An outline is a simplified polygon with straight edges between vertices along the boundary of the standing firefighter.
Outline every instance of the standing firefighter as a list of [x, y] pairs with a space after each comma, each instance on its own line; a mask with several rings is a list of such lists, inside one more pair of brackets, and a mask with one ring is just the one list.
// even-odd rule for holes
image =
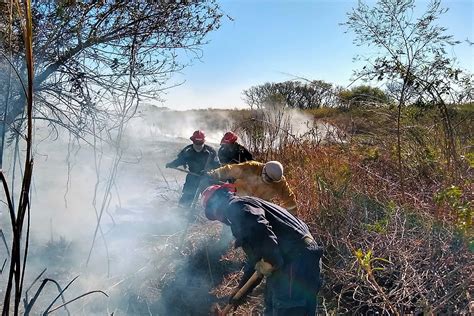
[[[306, 224], [291, 214], [286, 210], [274, 204], [255, 197], [238, 197], [230, 191], [230, 184], [209, 186], [202, 194], [202, 204], [205, 210], [206, 217], [210, 220], [217, 220], [229, 226], [235, 239], [235, 247], [242, 247], [247, 257], [243, 277], [239, 285], [240, 289], [256, 271], [260, 276], [246, 294], [247, 294], [262, 280], [263, 276], [267, 277], [265, 293], [265, 315], [282, 316], [301, 315], [314, 316], [317, 306], [317, 293], [321, 285], [320, 271], [321, 249], [314, 240]], [[235, 301], [231, 298], [230, 303], [237, 307], [241, 300]]]
[[[189, 207], [193, 201], [198, 189], [207, 185], [207, 180], [201, 176], [207, 171], [220, 166], [220, 164], [215, 150], [211, 147], [204, 144], [205, 140], [205, 133], [199, 130], [194, 132], [190, 139], [194, 143], [187, 146], [180, 152], [175, 160], [166, 164], [166, 168], [175, 168], [181, 166], [187, 167], [192, 174], [187, 175], [183, 188], [182, 195], [180, 199], [179, 204], [183, 206]], [[205, 185], [201, 185], [201, 181], [206, 181]]]
[[236, 194], [240, 196], [254, 196], [265, 200], [274, 202], [279, 205], [285, 208], [293, 214], [296, 214], [297, 208], [296, 199], [294, 194], [290, 188], [283, 174], [283, 166], [277, 161], [271, 161], [264, 163], [253, 161], [249, 161], [243, 163], [228, 165], [214, 170], [208, 173], [211, 178], [222, 181], [231, 180], [235, 180]]
[[228, 131], [223, 137], [221, 141], [221, 145], [218, 151], [218, 156], [220, 161], [222, 165], [229, 164], [233, 164], [240, 163], [253, 160], [252, 154], [243, 146], [237, 142], [238, 137], [234, 132]]

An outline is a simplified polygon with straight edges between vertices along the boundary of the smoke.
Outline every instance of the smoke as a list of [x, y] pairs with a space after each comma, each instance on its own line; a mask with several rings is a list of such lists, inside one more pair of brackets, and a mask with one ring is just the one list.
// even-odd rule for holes
[[[226, 110], [176, 112], [147, 105], [142, 105], [138, 116], [129, 121], [122, 139], [121, 160], [116, 176], [110, 184], [109, 176], [116, 154], [114, 147], [102, 142], [96, 149], [80, 141], [76, 141], [65, 131], [59, 131], [57, 139], [49, 135], [47, 127], [38, 122], [36, 126], [33, 183], [31, 199], [31, 228], [26, 287], [46, 268], [43, 276], [58, 281], [63, 287], [75, 277], [79, 276], [65, 293], [66, 301], [92, 290], [104, 290], [110, 297], [95, 293], [69, 305], [70, 314], [97, 315], [133, 315], [142, 314], [181, 315], [185, 314], [206, 315], [213, 298], [208, 292], [220, 282], [222, 275], [239, 268], [235, 266], [222, 267], [219, 259], [229, 245], [229, 234], [223, 240], [219, 225], [203, 221], [176, 206], [186, 174], [164, 168], [165, 163], [173, 160], [182, 148], [191, 143], [189, 139], [194, 130], [200, 129], [206, 132], [207, 143], [216, 149], [224, 133], [237, 123], [236, 117]], [[292, 133], [303, 136], [312, 126], [312, 119], [300, 111], [289, 111]], [[32, 312], [41, 313], [58, 294], [56, 287], [51, 283], [45, 289]], [[0, 214], [0, 224], [10, 241], [9, 216], [4, 206]], [[12, 154], [7, 156], [5, 172], [10, 182], [13, 177], [14, 162], [13, 147]], [[97, 236], [92, 246], [98, 215], [103, 205], [105, 210]], [[21, 167], [17, 161], [16, 167], [15, 192], [19, 191]], [[111, 196], [102, 202], [103, 194], [111, 183]], [[38, 281], [28, 292], [30, 299], [39, 286]], [[7, 274], [3, 273], [0, 278], [2, 284], [6, 283]], [[2, 248], [0, 260], [7, 256]], [[17, 151], [21, 156], [23, 149]]]
[[295, 135], [298, 138], [320, 142], [345, 142], [345, 137], [342, 132], [338, 128], [331, 124], [323, 121], [315, 121], [312, 115], [297, 109], [290, 109], [285, 111], [288, 117], [291, 125], [290, 129], [291, 133]]
[[[211, 237], [201, 230], [203, 223], [194, 223], [196, 217], [189, 217], [187, 211], [176, 206], [185, 174], [164, 168], [165, 163], [174, 159], [181, 149], [190, 142], [189, 138], [195, 129], [206, 130], [208, 144], [216, 145], [232, 121], [226, 114], [201, 111], [180, 112], [164, 111], [146, 105], [141, 107], [141, 115], [129, 121], [122, 140], [121, 159], [117, 175], [113, 180], [110, 198], [102, 201], [116, 153], [114, 146], [103, 143], [95, 149], [80, 141], [75, 141], [65, 130], [59, 131], [57, 139], [51, 136], [47, 127], [37, 122], [35, 139], [33, 184], [31, 198], [31, 222], [30, 245], [25, 284], [27, 289], [43, 270], [47, 269], [40, 279], [27, 293], [31, 299], [43, 278], [53, 278], [63, 287], [74, 278], [79, 276], [64, 294], [66, 301], [93, 290], [104, 290], [110, 297], [95, 293], [69, 305], [70, 314], [97, 315], [134, 315], [146, 313], [169, 315], [182, 315], [184, 310], [200, 309], [202, 315], [207, 314], [206, 302], [211, 303], [212, 297], [208, 294], [213, 285], [208, 270], [207, 260], [213, 261], [214, 278], [219, 282], [219, 257], [225, 249], [207, 241]], [[45, 287], [32, 313], [42, 313], [59, 292], [53, 283]], [[202, 235], [203, 242], [189, 254], [182, 253], [194, 240], [184, 240], [192, 226], [200, 227], [196, 231]], [[1, 227], [10, 241], [8, 211], [3, 206], [0, 216]], [[5, 172], [10, 182], [13, 177], [14, 153], [7, 155]], [[98, 215], [103, 204], [105, 211], [91, 252]], [[21, 167], [19, 158], [16, 164], [15, 192], [19, 191]], [[187, 298], [178, 305], [172, 297], [177, 289]], [[0, 283], [6, 284], [7, 274], [0, 274]], [[1, 259], [6, 257], [6, 251], [1, 249]], [[23, 148], [19, 148], [18, 153], [22, 156]]]
[[291, 132], [298, 137], [305, 135], [313, 126], [313, 120], [312, 116], [297, 109], [290, 109], [286, 110], [286, 114], [289, 118]]
[[[96, 173], [93, 149], [84, 145], [77, 151], [68, 144], [70, 138], [63, 133], [56, 141], [47, 140], [37, 145], [33, 183], [31, 221], [31, 251], [27, 269], [30, 281], [44, 269], [48, 269], [45, 276], [56, 280], [64, 286], [75, 276], [80, 276], [65, 294], [69, 299], [92, 290], [105, 290], [111, 298], [95, 294], [71, 305], [70, 310], [90, 315], [95, 314], [104, 315], [106, 310], [112, 308], [118, 315], [130, 314], [122, 302], [128, 300], [132, 293], [139, 293], [141, 284], [152, 277], [150, 273], [154, 259], [158, 255], [169, 255], [169, 248], [163, 249], [163, 237], [181, 233], [187, 222], [183, 215], [160, 198], [159, 193], [173, 198], [182, 181], [182, 175], [164, 174], [170, 183], [169, 187], [159, 175], [157, 165], [162, 165], [167, 157], [162, 153], [176, 151], [181, 147], [170, 143], [137, 142], [125, 150], [113, 185], [111, 198], [105, 202], [108, 206], [101, 220], [101, 229], [92, 249], [90, 262], [86, 265], [97, 221], [97, 216], [93, 203], [95, 196], [97, 211], [101, 208], [103, 191], [107, 188], [108, 175], [114, 159], [112, 148], [103, 147], [100, 174]], [[57, 293], [52, 285], [41, 296], [42, 300], [37, 303], [38, 308], [45, 308]]]
[[216, 145], [219, 144], [223, 134], [233, 126], [235, 122], [230, 114], [231, 110], [200, 110], [178, 111], [171, 111], [165, 108], [158, 108], [152, 105], [143, 105], [139, 115], [130, 122], [130, 130], [133, 134], [128, 133], [128, 137], [150, 138], [156, 140], [189, 143], [189, 138], [195, 130], [205, 130], [207, 143]]

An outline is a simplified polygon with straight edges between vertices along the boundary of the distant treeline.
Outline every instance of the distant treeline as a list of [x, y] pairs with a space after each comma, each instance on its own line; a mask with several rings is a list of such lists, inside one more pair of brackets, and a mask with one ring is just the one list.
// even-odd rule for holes
[[[289, 108], [308, 109], [314, 109], [322, 107], [345, 108], [363, 106], [396, 106], [398, 97], [395, 89], [388, 88], [385, 90], [367, 85], [361, 85], [348, 89], [320, 80], [306, 81], [297, 81], [269, 82], [259, 85], [253, 86], [243, 91], [244, 99], [249, 106], [253, 109], [263, 108], [267, 105], [281, 104]], [[409, 101], [406, 105], [425, 106], [430, 106], [429, 102], [418, 97], [413, 93]]]
[[261, 108], [268, 104], [281, 103], [290, 108], [311, 109], [323, 107], [347, 107], [370, 103], [375, 105], [386, 104], [390, 103], [390, 98], [387, 93], [378, 88], [365, 85], [358, 86], [351, 89], [345, 89], [339, 86], [319, 80], [311, 81], [288, 81], [273, 83], [268, 82], [264, 84], [255, 86], [243, 91], [245, 101], [252, 108]]

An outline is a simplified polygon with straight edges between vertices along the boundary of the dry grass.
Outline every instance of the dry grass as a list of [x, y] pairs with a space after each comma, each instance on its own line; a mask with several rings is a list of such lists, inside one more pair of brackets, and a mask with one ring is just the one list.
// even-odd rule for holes
[[[321, 293], [321, 312], [333, 314], [346, 313], [377, 313], [402, 314], [406, 313], [463, 314], [472, 313], [473, 277], [473, 251], [472, 184], [473, 168], [469, 160], [471, 148], [459, 146], [460, 159], [455, 175], [447, 171], [446, 163], [443, 158], [443, 135], [435, 114], [409, 109], [404, 113], [403, 146], [403, 161], [405, 181], [405, 195], [401, 191], [395, 152], [395, 123], [392, 111], [388, 109], [359, 109], [354, 113], [332, 113], [328, 119], [352, 136], [347, 143], [322, 145], [309, 142], [289, 142], [271, 150], [257, 153], [263, 160], [277, 159], [285, 165], [287, 178], [298, 197], [299, 217], [306, 221], [325, 248], [324, 269], [325, 284]], [[464, 112], [453, 115], [454, 124], [459, 127], [458, 142], [473, 139], [466, 128], [473, 116]], [[231, 275], [220, 287], [220, 294], [230, 293], [237, 283]], [[239, 315], [251, 314], [256, 305], [248, 304], [239, 309]]]
[[[396, 124], [394, 111], [390, 109], [358, 109], [351, 111], [330, 110], [327, 114], [315, 113], [316, 117], [335, 125], [348, 136], [345, 142], [321, 142], [282, 136], [274, 145], [263, 137], [254, 144], [256, 157], [262, 161], [274, 159], [281, 161], [286, 169], [285, 173], [298, 198], [299, 215], [310, 227], [318, 241], [325, 247], [324, 266], [324, 285], [320, 294], [320, 314], [407, 314], [411, 313], [446, 314], [466, 314], [472, 311], [474, 286], [473, 281], [472, 179], [473, 174], [472, 133], [468, 126], [472, 123], [472, 110], [453, 111], [453, 125], [457, 127], [457, 139], [460, 159], [454, 174], [448, 170], [443, 151], [443, 133], [436, 113], [417, 109], [408, 109], [403, 113], [402, 150], [405, 190], [402, 195], [396, 156]], [[231, 249], [211, 258], [201, 250], [205, 244], [208, 250], [218, 247], [221, 232], [218, 227], [205, 221], [189, 227], [181, 254], [189, 261], [184, 267], [201, 268], [200, 273], [207, 277], [212, 270], [212, 288], [209, 293], [221, 306], [225, 305], [228, 296], [236, 290], [244, 258], [242, 251]], [[261, 315], [263, 307], [263, 286], [259, 286], [247, 301], [235, 311], [234, 315]], [[271, 127], [243, 118], [239, 127], [251, 134], [273, 133]], [[166, 298], [164, 286], [172, 293], [179, 289], [176, 277], [179, 271], [171, 269], [169, 279], [156, 286]]]

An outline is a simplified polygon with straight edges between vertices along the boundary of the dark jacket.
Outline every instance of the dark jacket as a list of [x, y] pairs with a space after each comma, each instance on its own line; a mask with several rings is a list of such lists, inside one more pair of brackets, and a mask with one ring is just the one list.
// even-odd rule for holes
[[230, 164], [239, 163], [247, 161], [253, 160], [252, 154], [243, 146], [237, 143], [232, 144], [222, 145], [221, 146], [218, 151], [218, 155], [219, 159], [222, 164]]
[[[233, 234], [236, 239], [236, 247], [241, 246], [247, 255], [247, 261], [244, 268], [244, 275], [240, 281], [239, 288], [243, 286], [255, 271], [255, 264], [261, 259], [272, 264], [275, 269], [267, 279], [267, 287], [265, 293], [265, 315], [288, 315], [288, 311], [295, 309], [299, 311], [296, 315], [315, 315], [317, 303], [316, 295], [321, 285], [320, 269], [322, 250], [313, 239], [306, 224], [283, 208], [277, 205], [258, 198], [246, 196], [239, 197], [223, 190], [215, 193], [215, 198], [208, 202], [209, 209], [220, 209], [223, 213], [222, 221], [231, 228]], [[255, 282], [246, 294], [250, 292], [259, 282]]]
[[285, 209], [277, 205], [255, 197], [245, 197], [231, 196], [228, 207], [224, 209], [224, 213], [227, 223], [231, 228], [233, 234], [236, 239], [236, 247], [242, 246], [248, 256], [250, 253], [249, 261], [257, 261], [263, 258], [265, 261], [269, 262], [277, 268], [282, 266], [285, 261], [290, 261], [298, 251], [305, 247], [303, 240], [304, 236], [310, 236], [309, 228], [304, 222], [294, 216]]
[[205, 170], [207, 171], [221, 166], [215, 150], [211, 147], [207, 145], [204, 145], [204, 149], [199, 152], [195, 151], [192, 144], [187, 146], [179, 153], [177, 158], [168, 164], [171, 167], [175, 167], [182, 166], [187, 167], [189, 171], [195, 173], [199, 173]]

